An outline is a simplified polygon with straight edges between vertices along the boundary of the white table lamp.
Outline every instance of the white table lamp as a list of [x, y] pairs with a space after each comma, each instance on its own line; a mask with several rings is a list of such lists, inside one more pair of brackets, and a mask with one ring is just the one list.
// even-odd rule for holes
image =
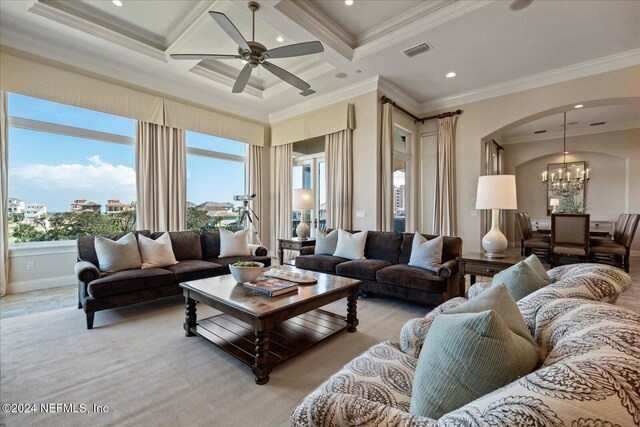
[[560, 204], [560, 202], [558, 198], [553, 198], [551, 199], [550, 200], [550, 206], [552, 206], [553, 207], [552, 214], [558, 213], [557, 208]]
[[507, 239], [499, 228], [499, 209], [508, 209], [513, 210], [517, 209], [517, 203], [515, 175], [489, 175], [479, 177], [477, 190], [476, 205], [476, 209], [492, 209], [492, 215], [491, 228], [482, 240], [482, 245], [486, 252], [486, 257], [497, 258], [505, 258], [504, 253], [508, 245]]
[[307, 240], [309, 233], [309, 226], [304, 221], [304, 211], [306, 210], [313, 209], [313, 193], [311, 189], [298, 188], [293, 190], [292, 209], [301, 211], [301, 220], [299, 224], [296, 228], [296, 234], [300, 240]]

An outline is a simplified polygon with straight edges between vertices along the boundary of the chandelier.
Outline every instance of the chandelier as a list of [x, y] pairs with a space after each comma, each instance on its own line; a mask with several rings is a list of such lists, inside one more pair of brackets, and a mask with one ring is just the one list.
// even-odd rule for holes
[[576, 169], [572, 175], [568, 167], [566, 160], [566, 154], [568, 153], [566, 149], [566, 112], [564, 112], [563, 154], [563, 160], [562, 167], [555, 173], [554, 171], [549, 177], [549, 172], [545, 170], [542, 174], [542, 182], [553, 196], [562, 197], [572, 197], [580, 193], [584, 189], [589, 178], [589, 169], [584, 170]]

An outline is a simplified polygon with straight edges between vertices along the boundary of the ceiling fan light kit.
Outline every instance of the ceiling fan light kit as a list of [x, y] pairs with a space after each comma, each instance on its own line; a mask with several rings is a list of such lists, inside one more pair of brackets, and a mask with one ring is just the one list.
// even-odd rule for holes
[[201, 60], [222, 59], [240, 59], [245, 65], [241, 71], [233, 87], [232, 92], [237, 93], [243, 92], [249, 80], [253, 69], [261, 66], [277, 77], [297, 88], [303, 93], [309, 91], [311, 87], [308, 83], [293, 74], [274, 64], [267, 61], [269, 59], [287, 58], [308, 55], [323, 52], [324, 48], [321, 42], [317, 41], [299, 43], [271, 49], [267, 49], [265, 45], [255, 41], [255, 13], [260, 7], [258, 3], [252, 1], [247, 5], [252, 13], [252, 41], [247, 41], [226, 15], [220, 12], [210, 11], [209, 14], [221, 28], [238, 46], [238, 55], [218, 54], [170, 54], [172, 59], [197, 59]]

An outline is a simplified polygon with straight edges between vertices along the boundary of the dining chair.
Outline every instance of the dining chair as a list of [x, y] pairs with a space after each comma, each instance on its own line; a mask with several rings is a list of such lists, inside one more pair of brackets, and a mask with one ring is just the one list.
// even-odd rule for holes
[[[621, 234], [614, 232], [614, 240], [598, 242], [591, 247], [591, 258], [592, 262], [596, 262], [612, 264], [624, 269], [627, 272], [629, 272], [630, 264], [630, 250], [640, 219], [640, 214], [626, 214], [626, 219], [624, 229]], [[619, 228], [616, 223], [616, 230]]]
[[516, 217], [520, 231], [521, 237], [521, 256], [528, 256], [534, 253], [539, 257], [544, 257], [545, 259], [549, 259], [550, 237], [546, 235], [533, 231], [529, 214], [525, 212], [516, 212]]
[[552, 267], [557, 266], [561, 255], [576, 256], [582, 262], [588, 262], [590, 253], [590, 241], [589, 237], [590, 219], [590, 214], [551, 214], [551, 256], [550, 263]]
[[602, 237], [590, 237], [590, 244], [593, 248], [593, 246], [597, 246], [601, 244], [622, 244], [622, 240], [628, 220], [631, 215], [629, 214], [620, 214], [615, 224], [612, 236]]

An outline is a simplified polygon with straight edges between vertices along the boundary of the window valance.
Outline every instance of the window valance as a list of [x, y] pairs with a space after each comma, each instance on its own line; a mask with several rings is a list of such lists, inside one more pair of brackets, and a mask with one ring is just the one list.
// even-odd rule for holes
[[333, 105], [333, 106], [304, 115], [282, 121], [272, 125], [272, 137], [271, 142], [273, 146], [281, 145], [321, 136], [345, 130], [351, 130], [355, 128], [355, 112], [354, 105], [345, 102]]

